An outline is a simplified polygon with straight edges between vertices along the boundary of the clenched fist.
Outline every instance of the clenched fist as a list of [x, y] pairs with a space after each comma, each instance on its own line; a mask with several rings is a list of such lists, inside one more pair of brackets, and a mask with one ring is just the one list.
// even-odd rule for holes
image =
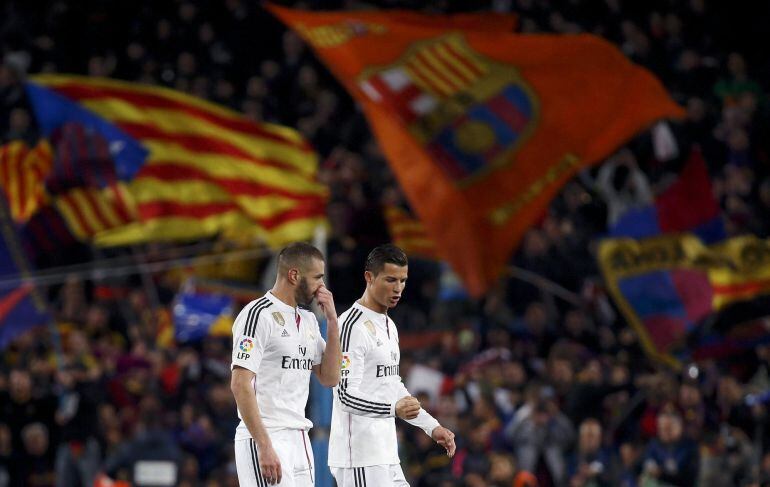
[[407, 396], [400, 399], [396, 404], [395, 411], [397, 416], [403, 419], [412, 419], [416, 418], [420, 410], [420, 403], [415, 397]]

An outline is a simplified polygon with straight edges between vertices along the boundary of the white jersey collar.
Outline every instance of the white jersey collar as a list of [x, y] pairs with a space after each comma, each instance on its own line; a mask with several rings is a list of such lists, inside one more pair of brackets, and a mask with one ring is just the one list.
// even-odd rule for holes
[[275, 306], [282, 312], [296, 313], [298, 312], [298, 308], [293, 307], [285, 303], [275, 296], [271, 291], [266, 291], [265, 295], [272, 303]]
[[384, 320], [388, 319], [387, 313], [380, 313], [373, 310], [363, 305], [357, 300], [354, 303], [353, 307], [375, 317], [380, 320]]

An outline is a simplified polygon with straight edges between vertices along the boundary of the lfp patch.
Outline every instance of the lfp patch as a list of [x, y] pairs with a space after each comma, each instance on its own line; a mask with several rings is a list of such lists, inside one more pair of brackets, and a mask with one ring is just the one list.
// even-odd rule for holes
[[248, 353], [254, 348], [254, 344], [252, 339], [248, 337], [244, 337], [240, 340], [239, 345], [239, 349], [243, 352]]
[[349, 368], [351, 361], [348, 355], [344, 355], [342, 356], [341, 365], [341, 369], [344, 369], [342, 370]]

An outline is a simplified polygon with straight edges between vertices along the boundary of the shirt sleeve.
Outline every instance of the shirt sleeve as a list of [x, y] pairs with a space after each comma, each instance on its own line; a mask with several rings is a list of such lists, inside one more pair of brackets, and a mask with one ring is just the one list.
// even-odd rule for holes
[[365, 360], [368, 349], [368, 338], [360, 326], [355, 326], [355, 319], [346, 320], [342, 327], [341, 338], [342, 357], [341, 370], [341, 379], [337, 392], [342, 408], [346, 412], [366, 417], [379, 418], [395, 417], [395, 402], [390, 403], [373, 401], [365, 398], [360, 391], [360, 387], [365, 369]]
[[264, 318], [268, 313], [264, 311], [271, 303], [262, 304], [258, 301], [244, 308], [236, 318], [233, 329], [233, 344], [231, 370], [237, 365], [251, 371], [256, 374], [267, 347], [271, 331], [271, 323]]
[[[416, 418], [412, 419], [403, 419], [408, 422], [408, 423], [421, 429], [429, 436], [432, 437], [433, 430], [441, 424], [438, 421], [424, 409], [421, 408]], [[411, 395], [408, 390], [402, 382], [398, 382], [399, 391], [397, 400]]]

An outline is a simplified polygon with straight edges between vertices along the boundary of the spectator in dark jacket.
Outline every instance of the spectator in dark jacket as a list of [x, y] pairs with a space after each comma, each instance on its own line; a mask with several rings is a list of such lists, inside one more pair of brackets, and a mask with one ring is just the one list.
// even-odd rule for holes
[[646, 450], [644, 458], [644, 475], [672, 485], [684, 487], [691, 486], [697, 477], [699, 460], [697, 446], [693, 441], [683, 437], [683, 424], [681, 416], [673, 411], [663, 411], [657, 417], [657, 437], [651, 440]]

